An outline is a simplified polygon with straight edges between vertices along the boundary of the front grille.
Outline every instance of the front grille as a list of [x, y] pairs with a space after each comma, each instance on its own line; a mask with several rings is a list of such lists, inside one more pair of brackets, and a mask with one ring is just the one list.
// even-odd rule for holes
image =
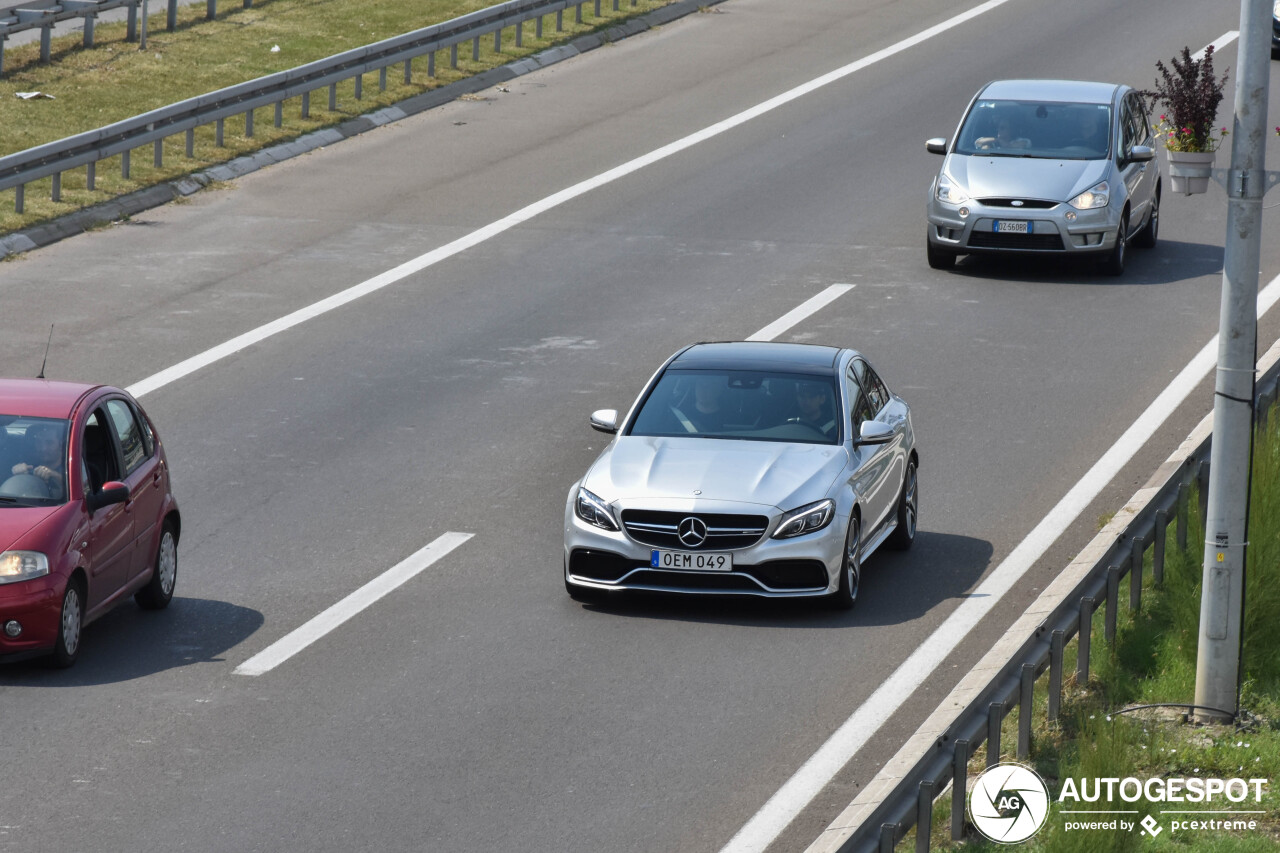
[[992, 232], [975, 230], [971, 233], [968, 243], [969, 247], [1017, 250], [1064, 250], [1060, 234], [1027, 234]]
[[[1000, 207], [1028, 209], [1050, 209], [1056, 207], [1060, 202], [1044, 200], [1004, 198], [983, 198], [977, 200], [983, 205], [989, 207]], [[1015, 200], [1021, 203], [1015, 206]]]
[[[631, 509], [622, 511], [622, 523], [627, 533], [636, 541], [656, 548], [695, 551], [719, 551], [745, 548], [754, 544], [763, 536], [768, 524], [767, 516], [731, 514], [697, 513], [642, 510]], [[683, 520], [691, 517], [699, 518], [707, 527], [707, 537], [700, 546], [691, 547], [681, 542], [677, 535], [677, 528]]]
[[761, 592], [760, 588], [749, 579], [740, 575], [682, 572], [674, 572], [655, 570], [649, 570], [636, 573], [627, 580], [630, 585], [709, 591], [738, 592]]

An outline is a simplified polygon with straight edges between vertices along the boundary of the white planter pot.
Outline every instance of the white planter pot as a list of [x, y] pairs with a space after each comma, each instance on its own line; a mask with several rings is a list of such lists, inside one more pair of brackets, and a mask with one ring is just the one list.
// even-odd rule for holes
[[1207, 191], [1215, 157], [1215, 152], [1181, 152], [1166, 150], [1169, 167], [1170, 188], [1172, 192], [1186, 195], [1203, 193]]

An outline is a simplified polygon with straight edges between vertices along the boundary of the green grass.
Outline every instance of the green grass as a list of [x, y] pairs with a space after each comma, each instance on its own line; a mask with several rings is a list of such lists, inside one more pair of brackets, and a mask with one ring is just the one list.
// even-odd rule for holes
[[[39, 42], [5, 47], [0, 82], [0, 157], [116, 122], [179, 101], [284, 70], [463, 15], [494, 4], [483, 0], [257, 0], [249, 10], [234, 0], [222, 0], [216, 20], [206, 21], [204, 2], [180, 7], [175, 32], [166, 32], [165, 3], [152, 2], [146, 51], [125, 40], [125, 23], [100, 23], [95, 30], [95, 47], [84, 49], [80, 34], [53, 39], [51, 63], [39, 62]], [[582, 24], [576, 24], [573, 8], [563, 13], [563, 32], [556, 33], [554, 14], [543, 20], [543, 39], [534, 39], [534, 22], [525, 24], [522, 48], [516, 49], [513, 29], [503, 33], [501, 54], [494, 54], [492, 35], [481, 39], [480, 59], [473, 61], [470, 43], [460, 46], [458, 69], [449, 68], [448, 50], [436, 55], [436, 78], [427, 77], [427, 59], [414, 60], [412, 82], [404, 85], [401, 65], [388, 69], [386, 91], [379, 91], [377, 72], [365, 76], [361, 100], [356, 100], [353, 81], [338, 85], [338, 108], [330, 113], [326, 89], [312, 95], [310, 117], [302, 119], [300, 98], [285, 104], [282, 128], [274, 128], [274, 111], [268, 107], [255, 112], [254, 135], [247, 138], [243, 118], [226, 121], [223, 147], [216, 146], [213, 126], [197, 129], [193, 157], [187, 158], [182, 134], [165, 142], [162, 168], [154, 168], [151, 145], [133, 151], [129, 179], [123, 178], [119, 156], [98, 163], [94, 190], [88, 190], [85, 168], [63, 174], [61, 202], [51, 202], [52, 178], [34, 182], [26, 187], [23, 214], [15, 213], [15, 190], [0, 191], [0, 234], [14, 232], [129, 192], [186, 175], [393, 103], [668, 4], [672, 0], [623, 0], [617, 13], [606, 0], [597, 19], [591, 1], [584, 5]], [[53, 95], [53, 99], [18, 99], [13, 93], [34, 91]]]
[[[1037, 684], [1030, 763], [1046, 780], [1055, 799], [1065, 778], [1185, 777], [1264, 778], [1280, 783], [1280, 619], [1280, 412], [1272, 410], [1269, 427], [1256, 438], [1248, 552], [1241, 726], [1191, 725], [1176, 708], [1117, 712], [1132, 705], [1193, 702], [1204, 536], [1196, 497], [1192, 496], [1187, 551], [1178, 550], [1170, 527], [1163, 585], [1154, 589], [1148, 551], [1142, 609], [1134, 614], [1122, 602], [1114, 644], [1103, 641], [1103, 607], [1095, 613], [1088, 685], [1066, 684], [1059, 722], [1047, 723], [1046, 679]], [[1153, 839], [1136, 832], [1065, 832], [1059, 804], [1039, 834], [1015, 848], [1042, 853], [1101, 853], [1131, 851], [1208, 851], [1212, 853], [1250, 853], [1280, 849], [1280, 792], [1273, 783], [1259, 806], [1258, 831], [1210, 836], [1198, 832], [1166, 830]], [[949, 841], [950, 793], [936, 801], [931, 850], [993, 852], [1010, 848], [983, 840], [972, 831], [963, 843]], [[1007, 716], [1002, 729], [1003, 760], [1014, 761], [1018, 711]], [[1140, 799], [1135, 803], [1096, 804], [1088, 807], [1136, 809], [1135, 821], [1163, 806]], [[971, 778], [983, 771], [986, 747], [980, 747], [968, 770]], [[1065, 653], [1066, 669], [1072, 670], [1077, 646], [1073, 639]]]

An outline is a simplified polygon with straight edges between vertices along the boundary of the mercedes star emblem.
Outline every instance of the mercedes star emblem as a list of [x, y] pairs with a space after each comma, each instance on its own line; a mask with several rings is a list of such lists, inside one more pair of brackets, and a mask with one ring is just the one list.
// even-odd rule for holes
[[677, 534], [681, 543], [688, 547], [698, 547], [707, 539], [707, 524], [697, 517], [687, 517], [680, 522], [677, 529]]

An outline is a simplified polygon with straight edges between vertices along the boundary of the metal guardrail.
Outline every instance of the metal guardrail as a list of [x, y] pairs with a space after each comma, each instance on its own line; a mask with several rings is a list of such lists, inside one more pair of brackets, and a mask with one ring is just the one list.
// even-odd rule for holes
[[[809, 853], [889, 853], [913, 826], [917, 829], [915, 851], [926, 853], [930, 849], [933, 802], [951, 786], [951, 840], [964, 839], [968, 767], [971, 756], [985, 743], [987, 768], [1000, 761], [1003, 720], [1015, 709], [1019, 709], [1016, 756], [1025, 760], [1030, 752], [1034, 697], [1039, 677], [1047, 672], [1047, 718], [1052, 722], [1059, 716], [1065, 668], [1064, 651], [1067, 641], [1078, 637], [1075, 671], [1076, 683], [1087, 682], [1096, 608], [1104, 607], [1103, 634], [1108, 645], [1114, 640], [1123, 582], [1128, 577], [1128, 607], [1134, 611], [1140, 607], [1145, 551], [1152, 549], [1153, 580], [1162, 583], [1168, 525], [1176, 522], [1177, 547], [1186, 547], [1188, 524], [1187, 502], [1191, 484], [1198, 481], [1202, 516], [1207, 487], [1213, 419], [1209, 415], [1118, 515], [1131, 514], [1127, 525], [1115, 519], [1067, 569], [1077, 568], [1083, 574], [1070, 590], [1056, 591], [1052, 585], [1008, 633], [995, 652], [1006, 642], [1018, 643], [1016, 649], [960, 711], [942, 711], [934, 716], [933, 745], [914, 757], [908, 745], [880, 776], [897, 780], [875, 792], [876, 782], [809, 848]], [[1260, 362], [1255, 397], [1259, 423], [1280, 394], [1280, 345], [1279, 341]], [[1036, 607], [1047, 599], [1058, 601], [1047, 611]], [[975, 671], [991, 661], [991, 654]]]
[[[275, 106], [275, 127], [282, 125], [282, 104], [290, 98], [301, 97], [303, 118], [309, 115], [311, 93], [328, 87], [329, 111], [336, 110], [337, 84], [353, 79], [356, 99], [361, 99], [363, 75], [378, 71], [380, 88], [385, 89], [387, 70], [402, 63], [405, 83], [411, 82], [412, 60], [427, 57], [427, 76], [435, 76], [436, 53], [448, 49], [450, 68], [457, 65], [459, 45], [472, 42], [472, 59], [479, 59], [481, 37], [493, 36], [494, 51], [500, 51], [503, 30], [513, 29], [515, 46], [522, 46], [524, 25], [533, 20], [536, 38], [542, 38], [544, 18], [554, 13], [556, 32], [562, 31], [564, 11], [575, 9], [575, 23], [582, 23], [584, 6], [593, 6], [594, 15], [600, 18], [602, 0], [513, 0], [448, 21], [355, 49], [302, 66], [169, 105], [119, 122], [0, 158], [0, 190], [15, 188], [15, 212], [23, 213], [26, 184], [52, 176], [52, 201], [61, 201], [61, 173], [86, 165], [88, 190], [94, 189], [96, 163], [119, 154], [123, 178], [129, 178], [131, 151], [152, 143], [154, 166], [162, 167], [164, 139], [186, 132], [186, 156], [192, 157], [196, 127], [215, 124], [217, 145], [222, 145], [224, 119], [243, 114], [247, 136], [253, 136], [254, 109]], [[613, 11], [619, 10], [620, 0], [611, 0]]]

